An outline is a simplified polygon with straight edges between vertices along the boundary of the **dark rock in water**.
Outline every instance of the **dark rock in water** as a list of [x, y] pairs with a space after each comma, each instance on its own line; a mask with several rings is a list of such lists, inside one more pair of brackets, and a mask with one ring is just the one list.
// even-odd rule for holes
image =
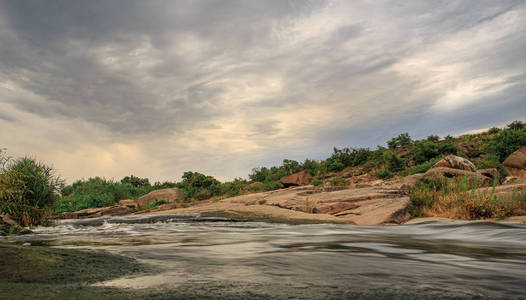
[[302, 171], [282, 178], [281, 177], [280, 181], [285, 187], [298, 186], [310, 184], [313, 178], [311, 174], [306, 171]]

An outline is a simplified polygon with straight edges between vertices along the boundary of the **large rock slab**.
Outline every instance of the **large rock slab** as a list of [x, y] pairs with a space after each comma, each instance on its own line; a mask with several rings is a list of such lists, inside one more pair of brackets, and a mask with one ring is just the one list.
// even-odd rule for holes
[[306, 171], [302, 171], [282, 178], [281, 177], [280, 181], [285, 187], [298, 186], [300, 186], [310, 184], [313, 178], [311, 174]]
[[503, 162], [503, 166], [507, 168], [511, 174], [517, 177], [526, 177], [526, 147], [523, 147], [513, 153]]
[[181, 201], [185, 199], [185, 197], [181, 190], [177, 188], [167, 188], [169, 189], [164, 189], [153, 191], [139, 198], [137, 202], [138, 207], [144, 207], [153, 204], [157, 200], [168, 202], [174, 202], [177, 200], [181, 200]]
[[432, 168], [441, 168], [439, 167], [449, 168], [468, 171], [472, 172], [476, 172], [477, 170], [476, 166], [470, 161], [469, 160], [462, 157], [457, 156], [453, 155], [448, 155], [434, 165]]

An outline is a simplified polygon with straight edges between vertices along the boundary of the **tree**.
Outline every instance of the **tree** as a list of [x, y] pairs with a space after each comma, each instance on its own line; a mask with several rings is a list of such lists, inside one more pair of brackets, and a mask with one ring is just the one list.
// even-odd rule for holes
[[398, 136], [393, 138], [387, 143], [389, 148], [391, 149], [395, 149], [396, 148], [410, 146], [413, 142], [411, 138], [408, 133], [403, 133]]
[[431, 135], [427, 137], [427, 141], [434, 142], [438, 142], [440, 138], [439, 137], [438, 135]]
[[151, 185], [148, 178], [140, 178], [133, 175], [129, 175], [131, 176], [127, 176], [121, 179], [121, 183], [124, 184], [130, 184], [135, 187], [150, 187]]
[[513, 130], [521, 130], [525, 127], [525, 123], [524, 123], [520, 121], [516, 120], [507, 125], [507, 128]]

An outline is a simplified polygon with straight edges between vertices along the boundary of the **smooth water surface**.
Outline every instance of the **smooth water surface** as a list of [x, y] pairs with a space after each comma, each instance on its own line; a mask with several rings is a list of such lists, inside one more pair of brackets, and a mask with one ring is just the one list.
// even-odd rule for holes
[[445, 295], [461, 295], [511, 299], [526, 298], [526, 226], [483, 222], [435, 222], [395, 226], [361, 226], [318, 224], [312, 225], [294, 225], [254, 222], [236, 222], [218, 219], [203, 218], [198, 215], [167, 215], [151, 217], [125, 217], [101, 219], [61, 221], [54, 226], [37, 228], [34, 234], [7, 238], [12, 242], [50, 245], [61, 247], [87, 249], [102, 249], [110, 252], [135, 258], [142, 262], [153, 265], [155, 271], [101, 283], [103, 285], [138, 289], [143, 288], [174, 289], [183, 284], [224, 283], [290, 288], [323, 290], [338, 289], [365, 291], [375, 290], [430, 291]]

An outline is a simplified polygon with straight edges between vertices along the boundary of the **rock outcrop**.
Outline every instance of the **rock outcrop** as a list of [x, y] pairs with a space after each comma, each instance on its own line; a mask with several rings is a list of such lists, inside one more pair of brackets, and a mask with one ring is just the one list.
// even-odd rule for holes
[[482, 186], [488, 186], [493, 184], [493, 179], [477, 172], [474, 172], [458, 169], [443, 167], [436, 167], [430, 169], [425, 173], [424, 178], [460, 178], [467, 177], [470, 183], [471, 184], [475, 183]]
[[126, 199], [124, 200], [120, 200], [119, 202], [119, 206], [127, 207], [132, 209], [136, 209], [138, 205], [137, 206], [137, 202], [131, 199]]
[[311, 182], [313, 178], [311, 174], [306, 171], [302, 171], [282, 178], [281, 177], [280, 181], [285, 187], [298, 186], [306, 185], [310, 183]]
[[156, 201], [174, 202], [177, 200], [184, 201], [185, 197], [181, 190], [177, 188], [167, 188], [169, 189], [164, 189], [153, 191], [139, 198], [137, 202], [138, 207], [144, 207], [152, 204]]
[[452, 155], [448, 155], [443, 159], [436, 163], [432, 168], [438, 168], [442, 167], [445, 168], [449, 168], [468, 171], [472, 172], [476, 172], [478, 170], [477, 169], [473, 163], [467, 159], [458, 156]]
[[513, 153], [503, 162], [503, 166], [507, 168], [512, 175], [518, 177], [526, 177], [526, 147], [523, 147]]

